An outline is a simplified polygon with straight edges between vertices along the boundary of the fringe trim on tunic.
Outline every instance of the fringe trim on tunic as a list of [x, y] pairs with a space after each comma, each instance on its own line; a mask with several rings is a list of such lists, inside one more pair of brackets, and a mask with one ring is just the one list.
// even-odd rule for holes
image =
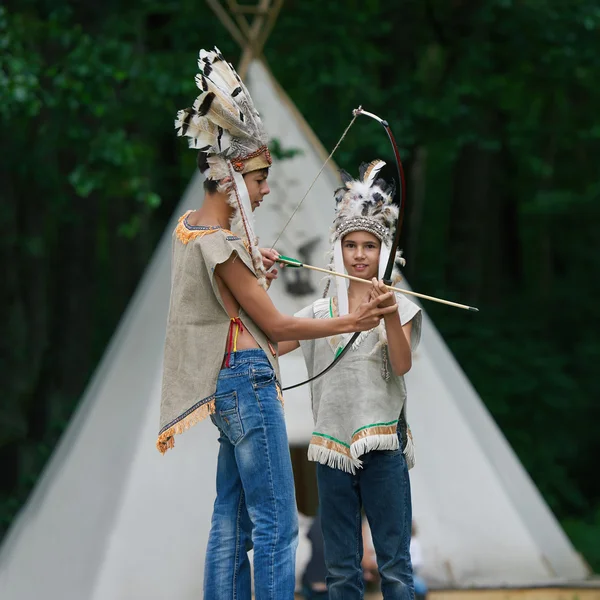
[[357, 468], [363, 467], [361, 461], [351, 458], [348, 446], [338, 441], [333, 438], [325, 437], [319, 434], [313, 434], [308, 450], [308, 461], [318, 462], [324, 465], [350, 473], [355, 474]]
[[361, 456], [371, 451], [378, 450], [396, 450], [400, 447], [397, 432], [397, 420], [391, 423], [376, 424], [359, 430], [353, 435], [350, 448], [350, 453], [353, 458], [357, 459]]
[[366, 453], [377, 450], [395, 450], [399, 449], [399, 444], [397, 434], [390, 434], [388, 435], [372, 435], [356, 442], [351, 445], [351, 454], [353, 458], [358, 459]]
[[190, 229], [185, 225], [184, 221], [193, 210], [189, 210], [179, 218], [175, 232], [178, 239], [186, 246], [191, 241], [199, 237], [214, 233], [217, 231], [221, 231], [238, 239], [238, 237], [232, 232], [226, 229], [218, 228], [194, 229]]
[[[350, 447], [334, 438], [314, 433], [308, 449], [308, 460], [319, 463], [354, 474], [357, 468], [362, 468], [361, 456], [371, 451], [380, 450], [396, 450], [400, 448], [397, 431], [397, 421], [384, 424], [370, 426], [359, 430], [354, 434]], [[415, 446], [411, 431], [407, 427], [407, 442], [403, 450], [409, 471], [415, 464]]]
[[156, 446], [160, 453], [165, 455], [166, 451], [174, 447], [175, 441], [174, 436], [184, 432], [204, 419], [215, 412], [215, 398], [199, 406], [190, 412], [186, 414], [175, 423], [159, 434]]
[[[228, 237], [237, 240], [241, 240], [246, 250], [251, 257], [255, 268], [259, 257], [262, 262], [262, 256], [257, 248], [251, 247], [247, 241], [232, 231], [227, 229], [217, 227], [202, 229], [190, 229], [185, 225], [184, 221], [189, 214], [194, 211], [190, 210], [179, 218], [179, 221], [175, 231], [176, 235], [180, 242], [186, 245], [191, 241], [197, 238], [220, 231], [224, 232]], [[265, 289], [266, 281], [267, 280], [257, 275], [259, 284]], [[263, 273], [265, 267], [261, 267]]]

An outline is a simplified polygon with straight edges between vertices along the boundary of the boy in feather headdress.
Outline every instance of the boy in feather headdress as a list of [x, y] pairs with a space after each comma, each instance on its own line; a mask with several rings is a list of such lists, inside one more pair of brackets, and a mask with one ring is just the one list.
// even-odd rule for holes
[[217, 491], [205, 564], [204, 598], [212, 600], [251, 600], [250, 570], [247, 551], [254, 547], [255, 592], [257, 600], [292, 600], [294, 592], [294, 568], [297, 539], [297, 515], [292, 471], [283, 412], [276, 341], [335, 335], [372, 328], [389, 309], [379, 307], [379, 298], [362, 304], [356, 312], [326, 322], [285, 316], [277, 311], [266, 293], [267, 281], [265, 262], [268, 268], [277, 255], [259, 251], [253, 229], [253, 212], [269, 192], [267, 178], [271, 160], [266, 144], [266, 134], [250, 96], [235, 70], [217, 50], [208, 52], [201, 50], [196, 81], [201, 92], [192, 108], [179, 111], [176, 123], [178, 134], [190, 137], [190, 146], [200, 151], [198, 165], [206, 177], [203, 207], [182, 216], [173, 236], [172, 285], [166, 337], [158, 449], [163, 453], [174, 445], [174, 437], [209, 415], [218, 430], [220, 446], [217, 469]]
[[[353, 600], [363, 598], [364, 584], [361, 566], [363, 552], [361, 514], [363, 508], [371, 529], [383, 595], [386, 600], [408, 600], [414, 596], [410, 557], [411, 505], [408, 471], [414, 460], [412, 440], [405, 418], [406, 392], [403, 376], [411, 369], [412, 353], [419, 341], [422, 315], [419, 307], [398, 293], [380, 304], [394, 309], [374, 329], [362, 333], [332, 371], [312, 382], [311, 389], [314, 429], [308, 451], [309, 460], [316, 461], [320, 512], [324, 541], [329, 600]], [[335, 191], [336, 213], [331, 236], [332, 250], [331, 270], [374, 282], [371, 286], [337, 277], [335, 295], [327, 298], [331, 277], [324, 296], [295, 315], [327, 322], [353, 312], [366, 295], [383, 297], [387, 290], [381, 281], [390, 253], [393, 226], [398, 216], [398, 209], [393, 203], [394, 187], [376, 176], [385, 163], [377, 160], [361, 166], [359, 181], [342, 172], [343, 187]], [[351, 334], [339, 334], [323, 339], [281, 343], [281, 356], [301, 345], [310, 378], [324, 369], [348, 342]]]

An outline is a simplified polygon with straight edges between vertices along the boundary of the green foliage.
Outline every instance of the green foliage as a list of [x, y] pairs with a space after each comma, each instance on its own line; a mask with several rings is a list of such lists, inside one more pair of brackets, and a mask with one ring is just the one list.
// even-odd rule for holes
[[0, 254], [8, 269], [1, 294], [5, 322], [0, 343], [4, 384], [0, 404], [0, 458], [5, 476], [0, 484], [0, 523], [6, 526], [27, 495], [73, 411], [88, 381], [193, 169], [194, 158], [172, 133], [176, 110], [186, 105], [194, 91], [194, 56], [204, 39], [210, 38], [226, 52], [233, 48], [224, 31], [215, 38], [209, 9], [190, 1], [167, 7], [151, 2], [138, 3], [136, 8], [122, 8], [115, 3], [103, 4], [101, 9], [89, 3], [47, 2], [31, 0], [14, 7], [0, 6], [0, 106], [2, 163], [0, 167]]
[[[265, 50], [271, 69], [328, 149], [332, 148], [359, 105], [388, 119], [399, 141], [409, 181], [404, 242], [408, 277], [415, 289], [479, 306], [479, 315], [464, 314], [428, 303], [426, 308], [537, 485], [575, 543], [594, 567], [600, 569], [598, 544], [600, 489], [595, 460], [599, 453], [600, 391], [595, 369], [600, 359], [598, 335], [600, 180], [595, 160], [600, 150], [600, 8], [593, 0], [482, 0], [475, 2], [424, 0], [346, 2], [344, 11], [334, 2], [287, 0]], [[2, 124], [0, 178], [0, 252], [8, 270], [2, 292], [7, 320], [0, 343], [4, 387], [0, 403], [0, 458], [5, 476], [0, 488], [0, 521], [6, 526], [29, 490], [70, 416], [194, 168], [194, 156], [173, 135], [174, 114], [194, 97], [194, 57], [199, 48], [216, 44], [235, 63], [239, 52], [207, 7], [191, 0], [162, 4], [147, 0], [134, 5], [26, 1], [13, 8], [0, 7], [0, 117]], [[367, 119], [357, 121], [334, 158], [352, 173], [363, 160], [391, 159], [387, 138]], [[274, 156], [292, 153], [274, 143]]]
[[590, 514], [588, 518], [584, 519], [565, 519], [561, 524], [579, 551], [588, 561], [592, 565], [596, 565], [600, 564], [600, 548], [598, 541], [600, 538], [600, 509], [596, 509], [595, 513]]
[[281, 160], [292, 158], [297, 155], [302, 154], [302, 150], [297, 148], [284, 148], [278, 138], [274, 138], [269, 141], [269, 149], [271, 154], [274, 159]]

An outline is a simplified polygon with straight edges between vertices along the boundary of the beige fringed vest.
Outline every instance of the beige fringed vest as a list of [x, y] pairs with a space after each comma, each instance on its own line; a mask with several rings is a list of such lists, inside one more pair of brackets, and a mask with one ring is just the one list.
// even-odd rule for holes
[[[181, 217], [173, 235], [172, 268], [172, 285], [165, 344], [159, 433], [157, 447], [162, 454], [174, 446], [174, 437], [214, 412], [214, 399], [218, 375], [224, 359], [231, 320], [220, 296], [214, 267], [225, 262], [235, 253], [251, 271], [255, 273], [251, 258], [241, 239], [230, 231], [216, 227], [192, 226], [187, 223], [188, 212]], [[240, 319], [267, 356], [275, 371], [278, 382], [280, 378], [276, 348], [250, 317], [240, 309]]]
[[[362, 333], [349, 351], [332, 372], [310, 383], [314, 428], [308, 450], [308, 460], [317, 462], [351, 473], [362, 467], [361, 455], [374, 450], [396, 450], [399, 446], [397, 431], [400, 416], [403, 410], [407, 394], [404, 377], [392, 374], [386, 345], [381, 335], [384, 324], [370, 331]], [[324, 369], [343, 348], [350, 338], [350, 333], [316, 340], [300, 341], [309, 377]], [[403, 326], [412, 320], [411, 347], [413, 351], [417, 348], [420, 338], [422, 318], [421, 309], [402, 295], [396, 294], [400, 319]], [[294, 316], [308, 318], [334, 318], [338, 314], [332, 297], [318, 300]], [[409, 434], [404, 451], [410, 468], [414, 461], [412, 438]]]

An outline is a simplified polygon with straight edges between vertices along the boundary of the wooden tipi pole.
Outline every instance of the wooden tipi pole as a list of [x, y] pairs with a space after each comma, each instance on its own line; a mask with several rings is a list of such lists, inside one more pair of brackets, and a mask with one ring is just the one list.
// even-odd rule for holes
[[[236, 0], [226, 0], [229, 12], [219, 0], [207, 0], [208, 5], [241, 48], [243, 53], [236, 71], [243, 80], [253, 59], [262, 59], [263, 48], [272, 30], [284, 0], [258, 0], [256, 5], [241, 4]], [[251, 24], [248, 19], [249, 15], [253, 16]]]

